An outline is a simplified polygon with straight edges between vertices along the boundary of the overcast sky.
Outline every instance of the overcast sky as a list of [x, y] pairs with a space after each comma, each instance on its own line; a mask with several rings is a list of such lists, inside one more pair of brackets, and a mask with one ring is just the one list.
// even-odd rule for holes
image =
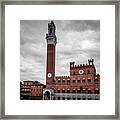
[[[63, 21], [59, 20], [55, 20], [57, 41], [56, 48], [56, 76], [68, 76], [69, 74], [69, 64], [71, 61], [75, 61], [75, 64], [87, 63], [88, 58], [94, 58], [95, 60], [95, 64], [98, 74], [100, 71], [100, 21], [98, 20], [81, 20], [77, 21], [73, 20], [67, 20]], [[21, 81], [26, 80], [36, 80], [42, 82], [40, 83], [45, 83], [46, 62], [47, 45], [45, 37], [46, 37], [47, 29], [47, 25], [49, 21], [43, 20], [45, 21], [37, 20], [21, 20], [20, 23], [20, 77]]]

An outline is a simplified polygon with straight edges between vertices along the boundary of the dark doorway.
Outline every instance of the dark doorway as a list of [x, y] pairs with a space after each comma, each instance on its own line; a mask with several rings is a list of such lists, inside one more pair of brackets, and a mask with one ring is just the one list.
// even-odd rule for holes
[[48, 91], [47, 90], [44, 94], [44, 100], [50, 100], [50, 92]]

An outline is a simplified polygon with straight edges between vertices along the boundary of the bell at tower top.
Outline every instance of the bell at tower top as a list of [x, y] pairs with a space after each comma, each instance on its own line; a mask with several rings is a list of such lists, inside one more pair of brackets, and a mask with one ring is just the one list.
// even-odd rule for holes
[[52, 20], [49, 24], [48, 22], [48, 33], [46, 35], [46, 39], [48, 44], [53, 44], [53, 42], [56, 46], [57, 40], [55, 33], [56, 27], [54, 22]]

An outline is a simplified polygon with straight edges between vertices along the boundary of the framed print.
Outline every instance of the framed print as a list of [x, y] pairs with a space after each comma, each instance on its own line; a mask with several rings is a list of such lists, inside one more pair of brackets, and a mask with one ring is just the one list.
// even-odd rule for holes
[[119, 95], [118, 91], [119, 87], [119, 71], [118, 67], [119, 63], [118, 59], [119, 55], [119, 1], [109, 1], [38, 1], [5, 1], [1, 3], [2, 12], [1, 13], [1, 44], [1, 83], [1, 118], [6, 119], [78, 119], [119, 119]]

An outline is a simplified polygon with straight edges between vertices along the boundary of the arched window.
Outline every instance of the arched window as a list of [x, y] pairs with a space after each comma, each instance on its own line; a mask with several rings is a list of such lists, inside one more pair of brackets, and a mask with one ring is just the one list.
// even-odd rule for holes
[[88, 96], [88, 100], [91, 100], [92, 99], [91, 96]]
[[95, 94], [99, 94], [99, 90], [95, 90]]
[[80, 83], [80, 80], [77, 80], [77, 83]]
[[70, 89], [67, 89], [67, 93], [70, 93]]
[[60, 93], [60, 89], [59, 90], [58, 88], [57, 93]]
[[73, 83], [76, 83], [76, 80], [73, 80]]
[[86, 96], [82, 96], [82, 100], [86, 100]]
[[88, 70], [88, 74], [90, 74], [90, 70]]
[[86, 89], [83, 88], [82, 91], [82, 93], [86, 93]]
[[79, 98], [78, 96], [77, 100], [81, 100], [80, 96]]
[[58, 83], [62, 82], [60, 81], [62, 80], [58, 79]]
[[70, 97], [67, 97], [67, 100], [70, 100]]
[[64, 90], [63, 88], [62, 93], [65, 93], [65, 89]]
[[92, 93], [90, 88], [89, 90], [88, 88], [88, 94], [91, 94]]
[[77, 93], [80, 93], [80, 89], [77, 89]]
[[100, 90], [99, 92], [99, 88], [95, 88], [95, 92], [94, 90], [95, 94], [99, 94]]
[[99, 97], [97, 96], [95, 96], [95, 100], [99, 100]]
[[82, 83], [85, 83], [85, 79], [84, 80], [83, 78]]
[[65, 97], [62, 97], [62, 100], [65, 100]]
[[75, 100], [76, 100], [76, 97], [74, 95], [72, 99]]
[[72, 93], [76, 93], [76, 90], [74, 89], [73, 88]]
[[62, 83], [65, 83], [65, 79], [64, 80], [63, 78]]
[[95, 84], [99, 84], [99, 80], [97, 79], [95, 79], [94, 82]]
[[88, 83], [91, 83], [91, 79], [89, 77], [88, 79]]
[[70, 80], [67, 80], [68, 85], [70, 82]]
[[58, 100], [60, 100], [60, 97], [58, 97]]

